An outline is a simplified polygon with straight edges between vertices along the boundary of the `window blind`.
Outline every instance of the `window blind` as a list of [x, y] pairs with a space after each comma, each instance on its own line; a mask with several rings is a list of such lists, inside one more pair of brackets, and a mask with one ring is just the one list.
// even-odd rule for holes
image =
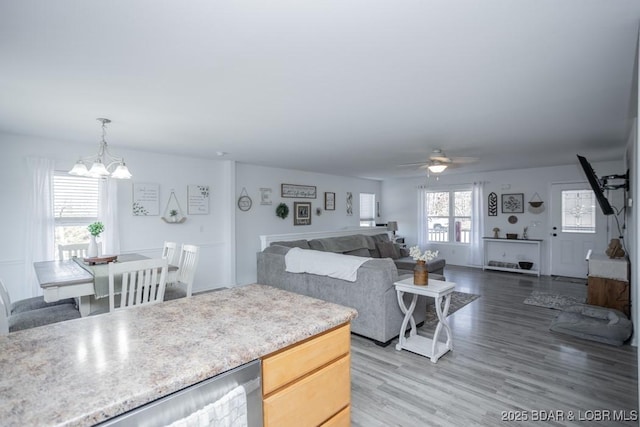
[[66, 175], [67, 174], [54, 174], [54, 218], [57, 220], [74, 219], [72, 220], [85, 219], [94, 219], [98, 217], [98, 208], [99, 184], [98, 179]]
[[375, 194], [367, 193], [360, 193], [360, 221], [375, 221]]

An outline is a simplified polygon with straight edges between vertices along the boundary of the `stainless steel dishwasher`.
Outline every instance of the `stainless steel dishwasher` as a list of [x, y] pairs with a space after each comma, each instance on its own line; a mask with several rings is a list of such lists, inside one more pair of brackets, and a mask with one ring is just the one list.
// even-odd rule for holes
[[261, 365], [260, 360], [255, 360], [169, 395], [99, 424], [99, 426], [125, 426], [150, 427], [167, 426], [177, 421], [182, 420], [210, 405], [214, 404], [219, 401], [239, 387], [243, 387], [246, 394], [246, 400], [247, 426], [252, 427], [262, 427], [262, 401], [261, 378]]

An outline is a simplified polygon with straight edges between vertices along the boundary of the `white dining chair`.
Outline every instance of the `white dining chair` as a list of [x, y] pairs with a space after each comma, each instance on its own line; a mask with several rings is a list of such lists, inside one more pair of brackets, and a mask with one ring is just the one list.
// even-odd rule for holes
[[183, 244], [181, 248], [180, 259], [178, 264], [177, 281], [168, 286], [165, 295], [165, 300], [170, 300], [185, 297], [191, 297], [193, 284], [195, 276], [195, 272], [199, 261], [199, 247], [195, 245]]
[[9, 300], [5, 299], [7, 294], [0, 292], [0, 335], [5, 335], [12, 332], [50, 324], [73, 319], [80, 318], [80, 313], [73, 304], [64, 304], [48, 306], [43, 308], [12, 314], [8, 314], [10, 311], [10, 304]]
[[177, 248], [177, 244], [176, 242], [164, 241], [164, 243], [162, 253], [162, 258], [166, 258], [169, 264], [173, 264], [174, 259], [176, 250]]
[[82, 258], [87, 257], [87, 252], [89, 243], [80, 243], [76, 244], [72, 244], [62, 245], [63, 244], [58, 245], [59, 260], [63, 260], [70, 259], [73, 257], [77, 257]]
[[38, 296], [12, 302], [8, 290], [1, 278], [0, 281], [0, 295], [4, 301], [5, 311], [7, 317], [17, 314], [38, 309], [60, 305], [70, 304], [76, 307], [76, 302], [74, 298], [68, 298], [49, 303], [44, 301], [44, 296]]
[[[158, 258], [109, 264], [109, 312], [119, 309], [162, 302], [164, 298], [168, 265], [167, 259], [163, 258]], [[119, 304], [116, 308], [116, 305], [117, 283], [121, 283]]]

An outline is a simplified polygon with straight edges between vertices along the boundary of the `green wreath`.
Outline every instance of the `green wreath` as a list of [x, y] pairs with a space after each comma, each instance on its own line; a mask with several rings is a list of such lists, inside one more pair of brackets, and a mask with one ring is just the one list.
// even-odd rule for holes
[[276, 211], [276, 215], [281, 218], [284, 219], [288, 216], [289, 212], [289, 208], [288, 207], [285, 203], [281, 203], [277, 206]]

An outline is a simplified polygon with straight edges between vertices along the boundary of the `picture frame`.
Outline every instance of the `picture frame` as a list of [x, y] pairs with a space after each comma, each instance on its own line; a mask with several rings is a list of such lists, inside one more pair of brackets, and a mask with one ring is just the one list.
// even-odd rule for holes
[[325, 199], [324, 203], [325, 205], [325, 210], [335, 210], [335, 192], [326, 192], [324, 193]]
[[209, 203], [210, 187], [207, 185], [187, 185], [187, 213], [191, 215], [209, 215]]
[[511, 193], [509, 194], [502, 194], [501, 199], [502, 213], [524, 213], [524, 193]]
[[281, 186], [281, 197], [286, 198], [303, 198], [316, 199], [317, 195], [317, 190], [316, 186], [303, 185], [291, 184], [287, 184], [283, 183]]
[[132, 212], [133, 216], [156, 216], [160, 215], [159, 200], [160, 188], [160, 184], [154, 183], [133, 183], [132, 196]]
[[311, 202], [294, 202], [294, 214], [293, 218], [294, 226], [301, 225], [311, 225], [312, 210]]
[[346, 195], [346, 212], [347, 216], [352, 216], [353, 214], [353, 197], [352, 192], [347, 192]]

